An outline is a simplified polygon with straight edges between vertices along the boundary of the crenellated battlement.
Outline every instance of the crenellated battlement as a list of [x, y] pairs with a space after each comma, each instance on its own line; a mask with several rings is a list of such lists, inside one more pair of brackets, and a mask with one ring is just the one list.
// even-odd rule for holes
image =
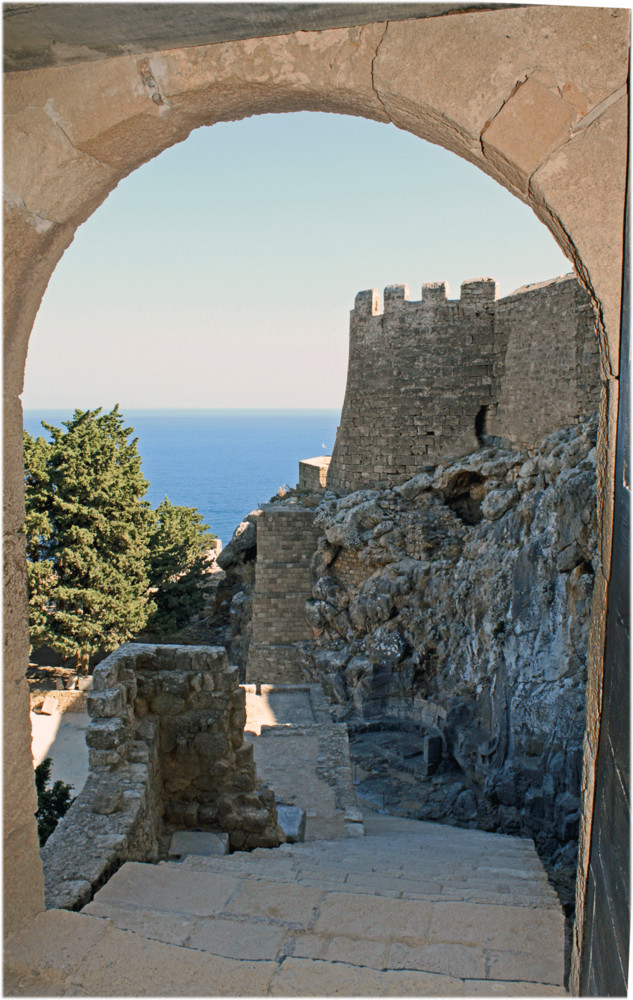
[[487, 442], [496, 440], [528, 447], [553, 431], [597, 410], [599, 399], [598, 341], [589, 297], [573, 274], [536, 285], [526, 286], [499, 300], [496, 280], [486, 277], [462, 282], [459, 299], [450, 299], [447, 283], [423, 283], [419, 300], [410, 300], [407, 284], [386, 285], [382, 298], [377, 288], [358, 292], [350, 318], [350, 345], [347, 387], [340, 426], [327, 479], [328, 487], [340, 491], [400, 482], [424, 467], [471, 452]]
[[380, 306], [380, 296], [377, 289], [371, 289], [362, 291], [357, 294], [355, 300], [354, 311], [358, 317], [378, 315], [381, 311]]
[[481, 278], [463, 282], [460, 291], [460, 300], [462, 303], [483, 302], [494, 302], [497, 298], [497, 293], [498, 287], [496, 281], [491, 278]]
[[445, 302], [448, 297], [449, 287], [447, 283], [443, 282], [431, 282], [422, 284], [421, 293], [421, 303], [426, 304], [437, 304]]
[[353, 313], [360, 317], [381, 316], [385, 313], [402, 308], [414, 309], [422, 307], [427, 308], [433, 305], [446, 305], [450, 306], [494, 303], [497, 298], [497, 282], [491, 278], [479, 278], [463, 282], [460, 291], [460, 298], [452, 300], [448, 298], [449, 286], [444, 282], [434, 282], [422, 284], [420, 300], [411, 300], [409, 287], [406, 283], [388, 285], [383, 289], [382, 304], [379, 290], [374, 288], [361, 291], [356, 295]]

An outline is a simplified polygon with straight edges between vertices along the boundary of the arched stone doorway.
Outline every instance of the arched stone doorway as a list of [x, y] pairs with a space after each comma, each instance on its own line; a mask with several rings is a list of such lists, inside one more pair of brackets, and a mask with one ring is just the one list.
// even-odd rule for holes
[[[392, 123], [458, 154], [483, 169], [534, 209], [576, 267], [595, 304], [603, 374], [599, 475], [599, 514], [602, 526], [602, 572], [596, 584], [589, 676], [583, 816], [579, 869], [576, 955], [581, 950], [602, 695], [607, 590], [611, 569], [623, 234], [627, 141], [628, 12], [601, 8], [517, 7], [463, 11], [438, 8], [436, 16], [355, 24], [343, 27], [270, 34], [208, 44], [169, 48], [169, 32], [134, 55], [78, 55], [72, 63], [9, 73], [5, 88], [5, 462], [5, 930], [22, 925], [43, 908], [42, 880], [36, 833], [25, 670], [28, 648], [22, 521], [23, 503], [20, 399], [29, 333], [49, 277], [76, 230], [124, 176], [201, 125], [273, 111], [318, 110], [357, 115]], [[182, 44], [176, 32], [170, 44]]]

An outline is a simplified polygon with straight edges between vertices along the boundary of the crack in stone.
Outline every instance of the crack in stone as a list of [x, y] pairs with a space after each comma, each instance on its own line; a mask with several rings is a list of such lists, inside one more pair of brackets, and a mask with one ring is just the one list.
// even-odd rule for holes
[[491, 162], [486, 155], [484, 144], [484, 135], [506, 105], [517, 92], [527, 81], [530, 74], [526, 74], [524, 78], [517, 81], [506, 99], [502, 103], [492, 117], [488, 120], [485, 123], [479, 137], [479, 143], [482, 154], [488, 163]]
[[390, 123], [392, 123], [392, 119], [390, 114], [379, 94], [375, 84], [375, 66], [381, 46], [385, 40], [390, 23], [389, 21], [386, 21], [384, 30], [375, 50], [371, 65], [371, 83], [372, 89], [379, 103], [383, 109]]
[[626, 82], [623, 85], [598, 104], [583, 116], [570, 130], [570, 138], [582, 132], [597, 120], [607, 109], [613, 105], [628, 93], [628, 88]]
[[62, 124], [59, 116], [52, 106], [52, 101], [48, 100], [43, 109], [45, 113], [59, 130], [72, 148], [81, 155], [86, 157], [94, 162], [100, 167], [108, 169], [112, 169], [109, 165], [104, 163], [91, 154], [86, 152], [78, 147], [74, 143], [64, 128]]
[[[625, 84], [585, 115], [570, 131], [568, 138], [548, 154], [545, 158], [531, 173], [527, 182], [527, 198], [534, 204], [540, 203], [541, 207], [553, 223], [564, 235], [569, 251], [572, 263], [591, 299], [596, 313], [596, 331], [601, 348], [604, 367], [608, 376], [615, 377], [610, 360], [602, 306], [593, 288], [588, 274], [572, 238], [559, 219], [546, 204], [540, 202], [535, 193], [533, 186], [533, 180], [537, 172], [548, 160], [600, 117], [602, 113], [614, 104], [628, 92]], [[518, 80], [511, 92], [492, 118], [486, 122], [479, 137], [479, 142], [482, 154], [487, 163], [491, 163], [485, 152], [484, 137], [486, 131], [507, 103], [528, 79], [527, 74], [524, 80]]]
[[628, 92], [627, 84], [625, 84], [597, 105], [577, 122], [575, 126], [570, 126], [570, 131], [568, 137], [547, 156], [535, 169], [530, 176], [528, 183], [530, 188], [534, 175], [553, 155], [573, 141], [577, 137], [582, 135], [586, 129], [599, 120], [603, 113], [615, 104], [623, 97], [627, 96]]

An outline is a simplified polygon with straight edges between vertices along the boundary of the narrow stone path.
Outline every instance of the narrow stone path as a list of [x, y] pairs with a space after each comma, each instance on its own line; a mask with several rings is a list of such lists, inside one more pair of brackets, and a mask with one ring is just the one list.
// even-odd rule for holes
[[253, 745], [258, 778], [274, 791], [277, 802], [302, 808], [306, 814], [305, 840], [326, 840], [352, 836], [363, 836], [362, 814], [359, 809], [353, 785], [347, 727], [333, 722], [327, 701], [319, 685], [270, 685], [245, 685], [247, 719], [244, 739]]

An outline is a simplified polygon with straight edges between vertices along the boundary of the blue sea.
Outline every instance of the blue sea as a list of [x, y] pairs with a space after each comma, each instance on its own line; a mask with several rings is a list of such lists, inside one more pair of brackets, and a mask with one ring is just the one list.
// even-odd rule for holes
[[[143, 474], [150, 484], [146, 497], [155, 508], [167, 495], [172, 503], [198, 508], [213, 533], [226, 545], [237, 525], [248, 512], [270, 499], [282, 485], [296, 486], [298, 479], [298, 462], [303, 459], [332, 453], [340, 410], [128, 410], [123, 412], [125, 425], [133, 428], [142, 460]], [[44, 433], [41, 420], [58, 427], [72, 416], [71, 410], [24, 410], [24, 426], [34, 437]]]

